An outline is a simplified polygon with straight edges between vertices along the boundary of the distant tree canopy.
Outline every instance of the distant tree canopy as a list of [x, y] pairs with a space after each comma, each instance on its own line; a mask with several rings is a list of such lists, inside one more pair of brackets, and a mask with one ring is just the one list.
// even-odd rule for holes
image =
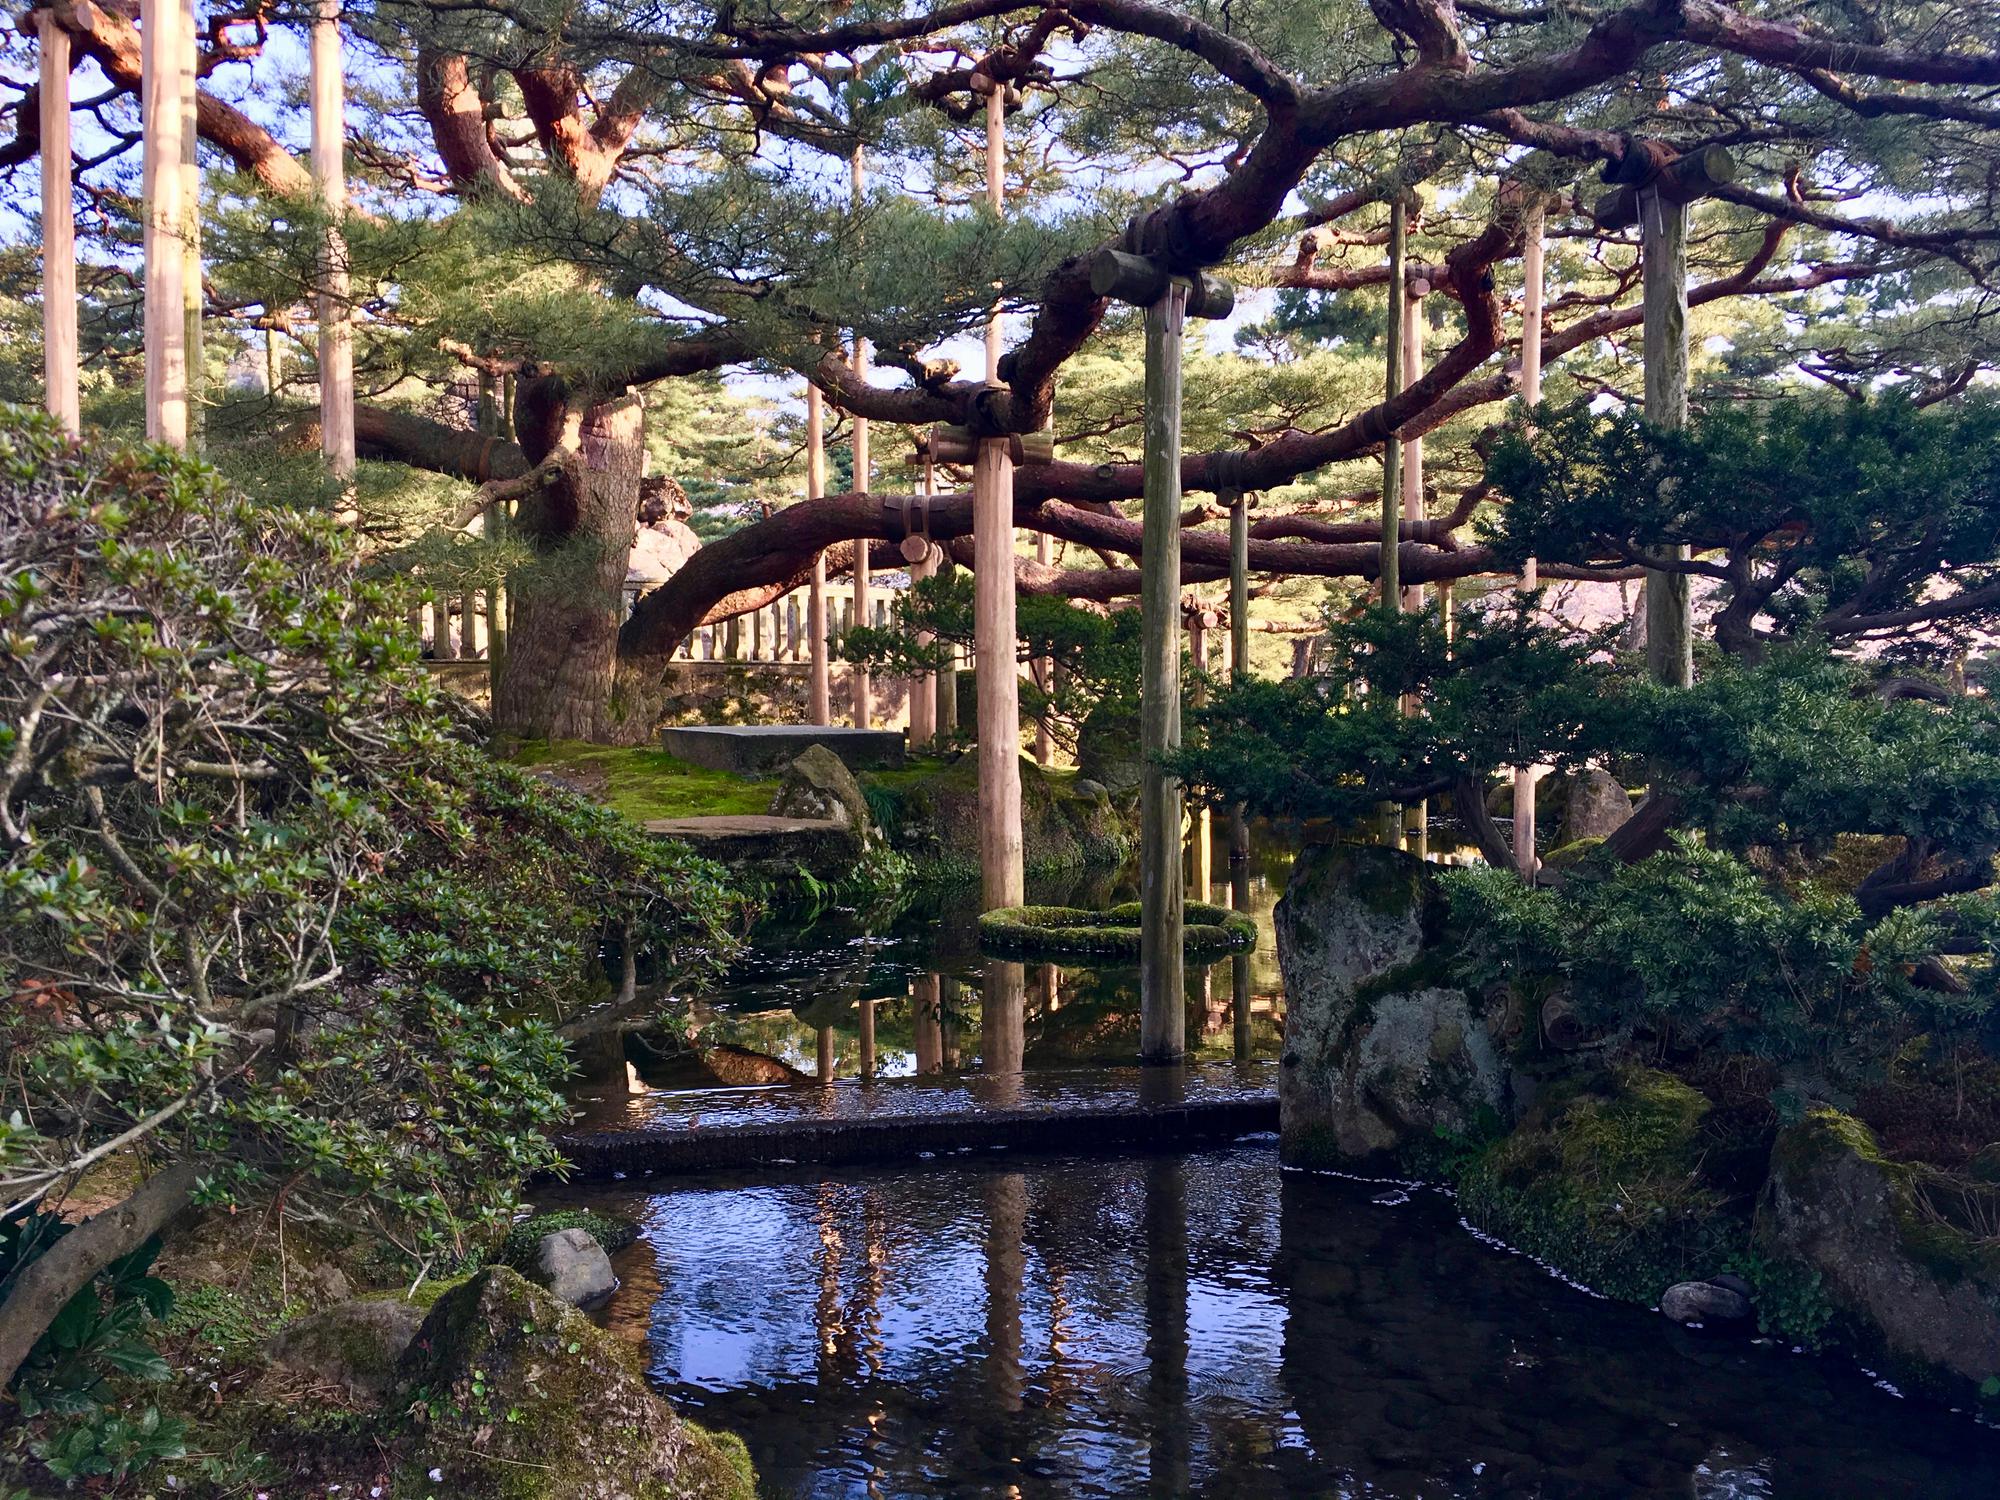
[[[618, 738], [644, 733], [665, 655], [693, 625], [754, 607], [802, 581], [814, 553], [898, 540], [901, 513], [879, 491], [911, 487], [909, 430], [939, 420], [1058, 431], [1059, 459], [1018, 470], [1016, 520], [1066, 543], [1065, 566], [1023, 576], [1024, 588], [1085, 599], [1129, 594], [1139, 529], [1122, 512], [1138, 494], [1133, 320], [1089, 292], [1086, 255], [1126, 226], [1187, 265], [1219, 266], [1246, 288], [1246, 338], [1192, 381], [1185, 487], [1212, 488], [1222, 453], [1269, 507], [1251, 565], [1261, 574], [1368, 580], [1370, 549], [1342, 533], [1388, 431], [1426, 437], [1434, 519], [1464, 520], [1478, 430], [1512, 394], [1523, 234], [1538, 209], [1549, 233], [1548, 395], [1555, 404], [1634, 388], [1637, 243], [1591, 220], [1592, 169], [1618, 170], [1643, 140], [1671, 152], [1725, 145], [1742, 173], [1696, 213], [1689, 254], [1698, 398], [1711, 404], [1822, 383], [1852, 396], [1894, 386], [1913, 405], [1952, 401], [1990, 367], [1996, 301], [1994, 0], [1735, 7], [1715, 0], [1639, 0], [1584, 9], [1400, 0], [1223, 7], [1153, 0], [684, 6], [364, 0], [341, 13], [353, 60], [349, 147], [364, 454], [363, 510], [388, 530], [411, 505], [449, 523], [481, 483], [519, 503], [528, 600], [498, 711], [513, 729]], [[876, 495], [838, 493], [722, 535], [624, 625], [589, 558], [624, 547], [636, 473], [582, 463], [583, 432], [631, 390], [659, 393], [728, 370], [820, 385], [834, 412], [878, 423]], [[211, 374], [274, 336], [286, 362], [276, 395], [227, 400], [211, 411], [211, 447], [269, 478], [271, 425], [297, 413], [313, 382], [311, 299], [318, 233], [291, 94], [273, 112], [258, 20], [219, 25], [202, 56]], [[96, 417], [133, 418], [132, 136], [79, 139], [85, 333]], [[760, 503], [797, 492], [797, 418], [651, 395], [684, 481]], [[1431, 290], [1424, 379], [1384, 401], [1379, 356], [1387, 202], [1413, 199], [1412, 260]], [[136, 119], [137, 36], [120, 12], [57, 1], [98, 119], [122, 132]], [[1405, 579], [1478, 578], [1502, 557], [1422, 522], [1406, 537]], [[38, 142], [29, 94], [0, 95], [0, 168], [20, 203]], [[998, 307], [1011, 318], [1003, 392], [956, 364], [953, 343]], [[1007, 212], [983, 206], [983, 98], [1000, 88], [1007, 117]], [[436, 401], [462, 379], [487, 391], [484, 440]], [[1601, 576], [1622, 560], [1603, 539], [1550, 569]], [[970, 507], [941, 500], [934, 535], [963, 539]], [[1187, 577], [1216, 576], [1206, 539], [1187, 548]], [[25, 41], [9, 38], [4, 66], [25, 91]], [[875, 375], [855, 373], [854, 337], [873, 346]], [[566, 641], [563, 671], [528, 645]]]

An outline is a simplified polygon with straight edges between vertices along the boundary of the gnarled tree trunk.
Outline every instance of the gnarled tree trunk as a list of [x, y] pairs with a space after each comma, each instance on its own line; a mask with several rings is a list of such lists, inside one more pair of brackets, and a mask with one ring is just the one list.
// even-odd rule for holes
[[[628, 396], [581, 410], [565, 409], [559, 430], [553, 421], [545, 426], [541, 454], [524, 432], [530, 455], [539, 462], [559, 450], [558, 467], [536, 497], [524, 503], [521, 529], [537, 549], [536, 560], [508, 577], [513, 616], [494, 694], [493, 716], [496, 733], [512, 738], [606, 741], [630, 717], [616, 700], [623, 585], [635, 536], [643, 463], [643, 405], [637, 396]], [[650, 719], [624, 732], [632, 740], [650, 733]]]

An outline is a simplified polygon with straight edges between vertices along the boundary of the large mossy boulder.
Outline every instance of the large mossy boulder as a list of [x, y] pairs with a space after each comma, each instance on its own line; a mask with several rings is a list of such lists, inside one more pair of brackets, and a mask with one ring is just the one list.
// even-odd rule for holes
[[1114, 797], [1137, 796], [1144, 768], [1139, 719], [1136, 710], [1127, 705], [1100, 702], [1089, 711], [1079, 729], [1077, 743], [1077, 765], [1081, 777], [1103, 786]]
[[1444, 907], [1434, 868], [1410, 855], [1380, 847], [1328, 844], [1302, 850], [1275, 915], [1277, 948], [1287, 999], [1280, 1091], [1282, 1154], [1292, 1164], [1378, 1168], [1404, 1165], [1433, 1141], [1490, 1132], [1512, 1115], [1508, 1073], [1499, 1036], [1503, 1009], [1453, 982]]
[[1849, 1116], [1822, 1108], [1779, 1134], [1756, 1224], [1760, 1249], [1813, 1269], [1851, 1337], [1907, 1375], [1930, 1376], [1954, 1395], [2000, 1380], [2000, 1193], [2000, 1187], [1933, 1168], [1889, 1159], [1866, 1126]]
[[1566, 846], [1586, 839], [1601, 840], [1618, 830], [1633, 814], [1633, 801], [1627, 789], [1609, 772], [1597, 767], [1584, 767], [1563, 777], [1565, 783], [1558, 843]]
[[823, 745], [812, 745], [795, 757], [787, 766], [768, 810], [775, 816], [836, 823], [853, 831], [865, 846], [873, 841], [875, 832], [865, 796], [854, 774], [837, 753]]
[[1664, 1072], [1629, 1064], [1574, 1074], [1544, 1086], [1510, 1133], [1479, 1151], [1458, 1173], [1459, 1205], [1468, 1222], [1557, 1267], [1565, 1275], [1618, 1299], [1653, 1305], [1671, 1285], [1705, 1278], [1722, 1269], [1742, 1246], [1742, 1220], [1727, 1213], [1723, 1195], [1704, 1180], [1702, 1170], [1709, 1146], [1710, 1100], [1688, 1084]]
[[[1051, 772], [1024, 756], [1019, 763], [1024, 864], [1031, 878], [1121, 865], [1132, 849], [1131, 830], [1107, 797], [1075, 790], [1079, 778], [1063, 772]], [[933, 872], [977, 875], [979, 866], [978, 768], [976, 756], [968, 754], [916, 774], [907, 772], [875, 779], [894, 798], [897, 849]]]
[[626, 1346], [510, 1269], [493, 1266], [439, 1298], [403, 1359], [401, 1397], [419, 1425], [416, 1462], [424, 1475], [438, 1474], [427, 1493], [478, 1496], [485, 1500], [754, 1500], [754, 1482], [741, 1441], [685, 1423], [651, 1391]]
[[425, 1317], [424, 1308], [400, 1298], [384, 1296], [341, 1301], [287, 1324], [271, 1337], [264, 1348], [270, 1367], [281, 1375], [309, 1381], [315, 1388], [340, 1387], [351, 1401], [368, 1404], [378, 1401], [396, 1382], [400, 1363]]

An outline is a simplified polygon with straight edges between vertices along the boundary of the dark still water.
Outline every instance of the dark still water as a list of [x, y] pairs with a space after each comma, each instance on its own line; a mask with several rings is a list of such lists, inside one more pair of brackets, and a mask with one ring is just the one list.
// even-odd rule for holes
[[618, 1202], [644, 1219], [647, 1238], [619, 1259], [625, 1282], [607, 1316], [644, 1348], [653, 1379], [690, 1415], [745, 1438], [768, 1496], [1277, 1496], [1482, 1497], [1771, 1496], [1785, 1500], [1990, 1499], [2000, 1492], [2000, 1433], [1881, 1389], [1851, 1363], [1681, 1332], [1656, 1315], [1596, 1300], [1465, 1234], [1444, 1197], [1279, 1171], [1269, 1144], [1208, 1154], [1110, 1160], [955, 1158], [827, 1180], [702, 1186]]

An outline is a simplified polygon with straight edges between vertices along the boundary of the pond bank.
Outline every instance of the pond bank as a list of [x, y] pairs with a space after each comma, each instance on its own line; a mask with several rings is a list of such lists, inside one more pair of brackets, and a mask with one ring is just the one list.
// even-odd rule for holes
[[1654, 1316], [1587, 1297], [1462, 1231], [1447, 1198], [1280, 1170], [1268, 1145], [1193, 1155], [1117, 1159], [963, 1160], [755, 1182], [725, 1177], [665, 1190], [599, 1190], [584, 1196], [642, 1220], [645, 1238], [617, 1259], [624, 1285], [602, 1317], [611, 1332], [641, 1350], [654, 1384], [696, 1420], [743, 1436], [767, 1496], [1217, 1494], [1246, 1499], [1362, 1492], [1395, 1500], [1435, 1497], [1761, 1496], [1782, 1500], [1874, 1500], [1889, 1494], [1983, 1500], [2000, 1465], [2000, 1435], [1883, 1391], [1849, 1363], [1684, 1332]]

